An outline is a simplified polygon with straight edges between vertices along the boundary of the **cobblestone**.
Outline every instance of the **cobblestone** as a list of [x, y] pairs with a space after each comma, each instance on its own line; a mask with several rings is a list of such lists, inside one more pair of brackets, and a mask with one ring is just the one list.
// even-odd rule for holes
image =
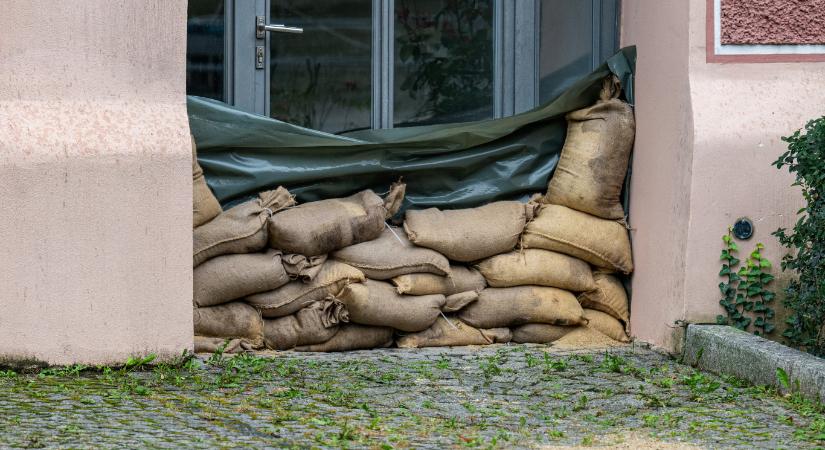
[[218, 358], [198, 357], [181, 366], [162, 365], [150, 370], [81, 370], [78, 366], [26, 375], [0, 371], [0, 447], [134, 447], [167, 448], [190, 447], [358, 447], [381, 448], [416, 447], [495, 447], [614, 446], [622, 448], [755, 448], [815, 448], [825, 442], [825, 421], [819, 408], [796, 397], [779, 397], [771, 390], [699, 372], [662, 354], [636, 347], [584, 352], [561, 352], [545, 346], [510, 345], [500, 346], [406, 350], [392, 349], [334, 354], [277, 353]]

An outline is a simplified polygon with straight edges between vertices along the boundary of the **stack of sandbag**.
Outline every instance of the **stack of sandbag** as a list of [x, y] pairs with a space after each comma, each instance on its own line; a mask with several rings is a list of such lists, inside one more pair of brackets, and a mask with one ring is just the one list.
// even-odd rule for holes
[[[593, 341], [602, 342], [601, 334], [617, 341], [628, 341], [627, 327], [629, 316], [627, 295], [617, 274], [630, 274], [633, 268], [629, 237], [620, 200], [634, 135], [634, 121], [631, 107], [618, 99], [619, 87], [615, 78], [605, 79], [600, 99], [594, 106], [569, 113], [567, 138], [556, 170], [545, 196], [526, 205], [499, 202], [472, 209], [448, 211], [429, 210], [408, 212], [404, 227], [413, 244], [439, 251], [451, 260], [469, 263], [482, 274], [488, 287], [480, 291], [477, 300], [467, 305], [452, 318], [443, 317], [428, 330], [399, 338], [398, 345], [408, 347], [491, 343], [503, 341], [547, 343], [556, 341], [576, 330], [578, 340], [587, 339], [587, 333], [592, 333]], [[399, 279], [398, 287], [409, 285], [409, 280]], [[524, 215], [518, 207], [526, 208]]]
[[297, 206], [285, 188], [261, 193], [258, 198], [226, 211], [195, 229], [195, 287], [194, 292], [196, 345], [207, 352], [226, 345], [226, 352], [262, 348], [304, 351], [342, 351], [397, 346], [404, 347], [483, 345], [513, 341], [523, 343], [628, 341], [629, 301], [619, 276], [633, 272], [630, 243], [620, 199], [635, 132], [631, 107], [618, 99], [618, 84], [609, 78], [596, 105], [568, 114], [568, 136], [546, 194], [528, 202], [502, 201], [467, 209], [408, 211], [401, 228], [386, 222], [399, 211], [406, 186], [397, 182], [383, 199], [368, 189], [345, 198], [321, 200]]
[[[411, 243], [441, 254], [449, 261], [447, 273], [410, 273], [394, 277], [392, 281], [400, 294], [435, 294], [464, 296], [464, 301], [450, 303], [428, 328], [400, 334], [398, 345], [402, 347], [481, 345], [510, 341], [512, 336], [508, 326], [530, 320], [579, 323], [582, 319], [581, 311], [565, 312], [557, 316], [555, 293], [536, 286], [536, 291], [515, 291], [497, 288], [510, 283], [501, 284], [485, 275], [482, 266], [477, 263], [500, 254], [509, 254], [515, 250], [525, 226], [533, 217], [537, 205], [510, 201], [501, 201], [470, 209], [446, 210], [431, 209], [407, 212], [403, 230]], [[573, 297], [573, 305], [578, 305]]]
[[[561, 253], [589, 263], [594, 270], [593, 287], [580, 293], [578, 298], [584, 309], [583, 314], [590, 328], [619, 341], [628, 341], [629, 310], [627, 294], [617, 274], [631, 274], [633, 267], [630, 240], [621, 201], [621, 196], [635, 134], [635, 123], [632, 107], [618, 99], [620, 88], [616, 77], [605, 79], [599, 100], [595, 105], [567, 114], [568, 131], [559, 162], [535, 220], [526, 226], [522, 241], [525, 251], [537, 249]], [[536, 335], [536, 327], [518, 332], [516, 339], [533, 339]]]
[[338, 297], [349, 284], [365, 282], [365, 276], [359, 269], [327, 257], [329, 252], [379, 237], [385, 226], [385, 220], [397, 212], [403, 198], [404, 184], [396, 184], [384, 200], [369, 190], [345, 198], [324, 200], [296, 206], [293, 198], [285, 188], [260, 193], [257, 198], [225, 211], [209, 222], [195, 229], [193, 260], [196, 351], [213, 351], [225, 344], [225, 351], [241, 351], [266, 347], [273, 350], [306, 349], [343, 350], [383, 346], [392, 341], [392, 330], [345, 326], [349, 319], [348, 310]]
[[278, 251], [267, 249], [267, 233], [266, 222], [272, 214], [295, 203], [286, 189], [279, 188], [273, 191], [262, 192], [257, 198], [220, 213], [208, 222], [194, 229], [193, 250], [193, 295], [195, 346], [196, 351], [213, 351], [225, 343], [227, 352], [260, 348], [264, 345], [263, 324], [259, 311], [242, 301], [246, 296], [274, 289], [287, 283], [291, 279], [283, 263], [284, 255]]
[[413, 244], [438, 252], [451, 261], [449, 274], [412, 273], [392, 278], [398, 292], [423, 294], [438, 293], [450, 294], [454, 285], [475, 292], [475, 299], [456, 305], [436, 320], [426, 329], [402, 335], [398, 340], [398, 345], [404, 347], [479, 345], [510, 341], [513, 337], [510, 328], [526, 324], [539, 324], [560, 327], [573, 327], [585, 323], [583, 311], [574, 294], [568, 291], [584, 292], [594, 289], [595, 285], [589, 265], [569, 256], [544, 250], [519, 250], [517, 246], [525, 227], [533, 218], [538, 205], [534, 203], [496, 202], [478, 208], [447, 210], [408, 211], [404, 225], [405, 234]]

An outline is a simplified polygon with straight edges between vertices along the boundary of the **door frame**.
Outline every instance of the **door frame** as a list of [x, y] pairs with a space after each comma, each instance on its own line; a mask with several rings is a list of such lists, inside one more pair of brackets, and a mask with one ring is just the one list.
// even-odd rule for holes
[[[493, 117], [498, 118], [513, 115], [536, 107], [539, 103], [539, 75], [541, 12], [541, 0], [493, 0], [494, 48], [493, 71]], [[269, 16], [271, 0], [225, 0], [225, 48], [226, 62], [224, 91], [227, 103], [245, 111], [268, 116], [270, 92], [270, 40], [278, 37], [266, 32], [263, 39], [256, 39], [255, 16], [264, 15], [269, 24], [274, 19]], [[372, 0], [372, 99], [371, 128], [393, 128], [394, 82], [394, 0]], [[591, 0], [593, 7], [592, 70], [613, 53], [618, 43], [618, 0]], [[264, 69], [255, 69], [256, 46], [264, 45]]]

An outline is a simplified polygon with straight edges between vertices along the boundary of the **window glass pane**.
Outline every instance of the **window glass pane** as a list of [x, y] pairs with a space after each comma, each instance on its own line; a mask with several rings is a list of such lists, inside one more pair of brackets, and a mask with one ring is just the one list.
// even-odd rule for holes
[[372, 13], [370, 0], [345, 0], [329, 1], [307, 0], [272, 0], [270, 23], [296, 26], [304, 28], [304, 34], [269, 33], [271, 46], [270, 114], [274, 118], [310, 128], [336, 133], [371, 127], [371, 73]]
[[541, 0], [540, 57], [539, 80], [539, 96], [541, 104], [554, 99], [578, 79], [592, 71], [593, 27], [593, 9], [591, 1], [573, 0]]
[[492, 0], [395, 0], [394, 125], [399, 126], [478, 120], [493, 117], [493, 15]]
[[189, 2], [187, 28], [188, 37], [187, 46], [187, 94], [224, 100], [224, 71], [225, 53], [224, 40], [225, 36], [224, 23], [225, 16], [224, 5], [224, 0], [193, 0]]

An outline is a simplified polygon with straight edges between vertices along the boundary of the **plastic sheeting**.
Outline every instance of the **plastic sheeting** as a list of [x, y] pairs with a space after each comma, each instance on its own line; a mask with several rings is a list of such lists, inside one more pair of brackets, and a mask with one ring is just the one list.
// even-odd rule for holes
[[404, 208], [463, 208], [503, 199], [524, 199], [537, 192], [544, 192], [557, 163], [566, 133], [565, 113], [591, 105], [597, 100], [603, 78], [613, 73], [621, 79], [624, 99], [633, 104], [633, 76], [635, 65], [636, 47], [628, 47], [619, 51], [593, 72], [580, 80], [554, 100], [530, 111], [504, 118], [473, 122], [359, 131], [343, 135], [333, 135], [238, 110], [220, 102], [199, 97], [188, 97], [190, 126], [197, 145], [199, 158], [210, 187], [223, 205], [230, 205], [263, 191], [282, 185], [296, 195], [299, 202], [344, 196], [369, 188], [380, 194], [386, 192], [389, 184], [401, 178], [408, 184]]

